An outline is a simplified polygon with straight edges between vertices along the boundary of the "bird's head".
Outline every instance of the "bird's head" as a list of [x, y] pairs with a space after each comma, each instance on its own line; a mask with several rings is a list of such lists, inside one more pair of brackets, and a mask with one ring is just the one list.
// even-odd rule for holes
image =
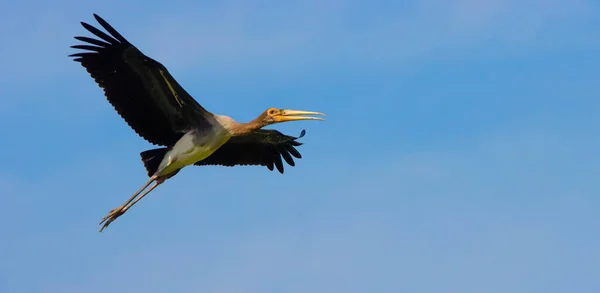
[[[325, 114], [318, 112], [307, 111], [295, 110], [283, 109], [273, 108], [269, 108], [261, 115], [266, 125], [271, 124], [291, 121], [308, 120], [324, 120], [324, 118], [314, 116], [325, 116]], [[313, 116], [307, 116], [312, 114]]]

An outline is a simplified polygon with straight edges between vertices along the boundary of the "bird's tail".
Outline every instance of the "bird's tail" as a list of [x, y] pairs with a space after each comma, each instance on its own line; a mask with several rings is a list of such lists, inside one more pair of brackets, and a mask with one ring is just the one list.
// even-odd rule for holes
[[170, 149], [166, 147], [162, 147], [164, 148], [159, 148], [147, 150], [140, 153], [141, 158], [149, 177], [153, 176], [158, 169], [162, 160], [166, 154]]

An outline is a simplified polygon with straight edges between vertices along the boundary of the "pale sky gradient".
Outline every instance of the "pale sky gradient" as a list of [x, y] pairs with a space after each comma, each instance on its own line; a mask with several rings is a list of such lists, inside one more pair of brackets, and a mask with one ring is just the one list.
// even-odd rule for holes
[[[567, 293], [600, 293], [600, 101], [600, 2], [589, 0], [542, 0], [306, 1], [301, 2], [255, 1], [187, 2], [183, 1], [107, 1], [94, 6], [81, 1], [0, 3], [0, 102], [0, 293], [183, 292], [280, 292]], [[111, 209], [122, 203], [147, 180], [138, 153], [151, 147], [124, 123], [83, 68], [68, 58], [75, 35], [89, 35], [78, 22], [96, 24], [91, 13], [99, 14], [146, 54], [163, 63], [177, 79], [207, 109], [245, 122], [270, 106], [327, 112], [327, 121], [290, 123], [274, 127], [292, 135], [307, 131], [299, 150], [304, 157], [282, 175], [261, 167], [191, 167], [183, 170], [99, 234], [97, 222]]]

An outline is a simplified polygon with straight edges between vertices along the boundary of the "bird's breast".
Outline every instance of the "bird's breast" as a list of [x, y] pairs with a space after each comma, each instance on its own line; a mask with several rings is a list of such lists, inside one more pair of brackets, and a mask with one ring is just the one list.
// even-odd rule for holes
[[178, 156], [177, 160], [181, 160], [184, 165], [192, 164], [204, 159], [209, 156], [220, 147], [229, 140], [230, 136], [228, 132], [218, 129], [214, 129], [210, 132], [199, 133], [197, 132], [192, 134], [182, 142], [182, 145], [186, 145], [181, 149], [187, 149], [187, 151], [182, 151]]
[[163, 160], [164, 170], [162, 173], [166, 174], [182, 168], [186, 166], [191, 165], [208, 157], [229, 140], [230, 136], [228, 132], [224, 131], [214, 131], [209, 134], [204, 133], [204, 135], [194, 132], [189, 132], [180, 138]]

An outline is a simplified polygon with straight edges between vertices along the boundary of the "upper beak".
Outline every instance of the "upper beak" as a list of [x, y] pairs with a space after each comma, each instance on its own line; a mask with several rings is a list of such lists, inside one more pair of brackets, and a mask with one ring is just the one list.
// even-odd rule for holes
[[302, 120], [324, 120], [324, 119], [320, 117], [302, 116], [305, 115], [310, 115], [325, 116], [325, 114], [318, 112], [307, 111], [295, 110], [282, 110], [279, 115], [275, 116], [274, 119], [278, 122], [282, 122]]

